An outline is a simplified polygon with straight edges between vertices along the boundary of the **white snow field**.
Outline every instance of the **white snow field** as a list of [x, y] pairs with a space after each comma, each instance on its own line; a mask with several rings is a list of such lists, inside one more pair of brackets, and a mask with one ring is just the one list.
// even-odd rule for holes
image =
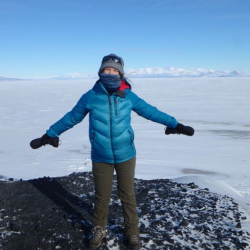
[[[202, 188], [207, 187], [213, 192], [227, 195], [235, 199], [248, 214], [248, 219], [243, 226], [250, 231], [249, 219], [250, 213], [250, 77], [220, 78], [190, 78], [132, 79], [132, 88], [134, 92], [149, 103], [161, 110], [173, 116], [181, 123], [195, 128], [195, 135], [191, 137], [180, 135], [164, 135], [164, 126], [144, 119], [133, 112], [132, 123], [135, 133], [135, 142], [137, 150], [137, 159], [136, 178], [149, 179], [170, 179], [184, 183], [194, 182]], [[29, 144], [31, 140], [42, 136], [48, 128], [66, 113], [71, 110], [81, 96], [94, 85], [96, 79], [85, 79], [87, 80], [37, 81], [0, 81], [0, 179], [12, 177], [18, 179], [31, 179], [46, 176], [54, 177], [67, 175], [73, 172], [86, 171], [91, 171], [90, 146], [88, 138], [88, 117], [72, 129], [67, 131], [60, 136], [61, 144], [58, 149], [48, 146], [34, 150], [30, 148]]]

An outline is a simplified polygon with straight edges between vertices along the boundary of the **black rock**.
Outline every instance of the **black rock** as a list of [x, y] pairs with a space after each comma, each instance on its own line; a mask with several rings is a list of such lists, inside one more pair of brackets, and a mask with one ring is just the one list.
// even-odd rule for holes
[[[94, 184], [92, 171], [83, 173], [75, 173], [64, 177], [52, 178], [46, 177], [28, 181], [10, 182], [0, 182], [0, 243], [3, 249], [73, 249], [87, 249], [91, 235], [94, 197]], [[175, 183], [168, 180], [145, 180], [135, 179], [135, 190], [139, 214], [142, 249], [172, 250], [229, 249], [247, 249], [250, 241], [249, 233], [237, 226], [247, 216], [239, 211], [239, 206], [233, 199], [201, 189], [192, 183], [187, 184]], [[125, 240], [121, 202], [117, 197], [117, 179], [114, 175], [108, 222], [108, 234], [100, 250], [108, 250], [109, 246], [118, 249], [127, 249], [127, 244]]]
[[1, 210], [0, 213], [0, 219], [4, 219], [2, 218], [6, 217], [6, 215], [7, 215], [5, 210]]
[[245, 248], [249, 246], [250, 245], [246, 242], [242, 242], [241, 244], [243, 248]]
[[15, 232], [19, 232], [21, 229], [21, 224], [16, 222], [11, 222], [9, 225], [10, 230]]
[[185, 227], [189, 225], [189, 224], [188, 220], [184, 219], [184, 221], [183, 219], [179, 225]]
[[236, 228], [241, 228], [241, 223], [237, 223]]

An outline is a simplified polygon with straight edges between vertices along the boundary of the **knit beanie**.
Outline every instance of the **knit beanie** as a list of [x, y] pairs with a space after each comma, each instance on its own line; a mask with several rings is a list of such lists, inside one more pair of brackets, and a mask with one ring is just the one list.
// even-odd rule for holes
[[109, 54], [111, 55], [104, 56], [102, 60], [102, 63], [98, 72], [99, 77], [100, 75], [105, 68], [111, 67], [117, 69], [120, 73], [120, 74], [124, 75], [124, 71], [123, 66], [124, 68], [124, 62], [122, 58], [114, 54]]

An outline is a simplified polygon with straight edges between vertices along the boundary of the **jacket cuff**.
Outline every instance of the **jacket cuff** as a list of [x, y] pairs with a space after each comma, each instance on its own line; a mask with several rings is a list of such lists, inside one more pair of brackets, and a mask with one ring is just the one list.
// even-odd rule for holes
[[51, 131], [53, 130], [50, 129], [46, 131], [46, 133], [49, 137], [53, 138], [58, 137], [58, 135]]

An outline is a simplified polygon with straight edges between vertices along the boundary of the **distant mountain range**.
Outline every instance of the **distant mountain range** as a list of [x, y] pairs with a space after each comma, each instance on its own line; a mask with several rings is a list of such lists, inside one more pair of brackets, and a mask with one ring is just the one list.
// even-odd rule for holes
[[183, 69], [172, 67], [167, 67], [163, 68], [158, 67], [154, 68], [145, 68], [133, 69], [129, 69], [126, 73], [132, 77], [233, 77], [246, 76], [243, 72], [235, 70], [233, 71], [225, 71], [221, 70], [203, 69], [200, 68], [196, 69]]
[[0, 81], [11, 81], [22, 80], [18, 78], [13, 78], [0, 76]]
[[[202, 69], [201, 68], [195, 69], [183, 69], [172, 67], [167, 67], [163, 68], [159, 67], [153, 68], [146, 68], [128, 69], [125, 71], [127, 76], [131, 78], [167, 78], [190, 77], [234, 77], [249, 76], [242, 72], [237, 70], [229, 71], [222, 70]], [[70, 73], [70, 74], [52, 77], [46, 77], [36, 78], [36, 80], [62, 80], [79, 79], [98, 78], [97, 74], [77, 73]], [[0, 76], [0, 81], [4, 81], [27, 80], [33, 80], [32, 78], [28, 79], [12, 78]]]

